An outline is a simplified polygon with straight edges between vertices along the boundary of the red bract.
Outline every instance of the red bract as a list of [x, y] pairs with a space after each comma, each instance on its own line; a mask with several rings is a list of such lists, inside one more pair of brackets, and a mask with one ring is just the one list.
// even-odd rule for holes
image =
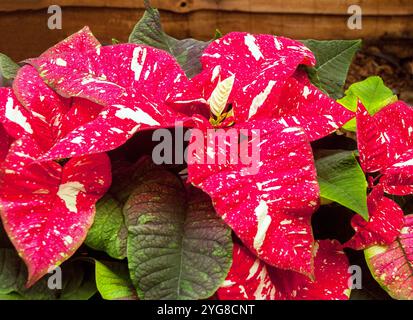
[[315, 266], [315, 279], [311, 280], [300, 274], [290, 271], [281, 270], [267, 265], [254, 256], [243, 246], [235, 244], [233, 254], [233, 263], [230, 271], [224, 283], [217, 293], [218, 299], [250, 300], [347, 300], [350, 294], [348, 269], [349, 265], [348, 260], [337, 241], [323, 240], [317, 243], [314, 262]]
[[366, 173], [378, 172], [379, 176], [374, 179], [379, 181], [377, 185], [372, 185], [372, 190], [368, 198], [369, 221], [367, 222], [357, 215], [353, 217], [352, 224], [356, 232], [355, 236], [345, 244], [355, 249], [364, 249], [374, 245], [388, 245], [396, 239], [403, 225], [403, 211], [397, 203], [384, 196], [384, 192], [397, 195], [405, 195], [413, 193], [413, 112], [413, 108], [402, 102], [396, 102], [384, 108], [373, 116], [370, 115], [363, 105], [359, 101], [357, 115], [357, 135], [361, 166]]
[[364, 249], [373, 245], [386, 245], [392, 243], [398, 235], [403, 225], [403, 211], [397, 203], [383, 195], [383, 190], [380, 186], [376, 186], [368, 197], [369, 222], [365, 221], [360, 215], [355, 215], [352, 219], [352, 225], [356, 232], [355, 236], [345, 244], [345, 246], [358, 250]]
[[233, 108], [234, 117], [236, 122], [243, 122], [249, 119], [266, 118], [274, 118], [290, 125], [303, 127], [311, 140], [316, 140], [333, 132], [355, 115], [331, 99], [310, 83], [304, 72], [297, 72], [297, 67], [302, 64], [311, 66], [315, 65], [315, 58], [311, 51], [299, 42], [285, 38], [266, 35], [253, 35], [246, 33], [231, 33], [214, 42], [205, 50], [201, 60], [203, 67], [203, 72], [194, 78], [193, 82], [202, 92], [204, 99], [210, 100], [218, 84], [230, 78], [232, 83], [230, 94], [225, 102]]
[[[256, 163], [252, 165], [239, 162], [235, 165], [230, 158], [230, 147], [235, 142], [228, 141], [215, 152], [208, 147], [211, 139], [207, 130], [212, 128], [207, 120], [198, 118], [197, 126], [205, 131], [202, 137], [193, 134], [190, 146], [188, 172], [189, 181], [202, 189], [211, 196], [216, 210], [250, 250], [266, 263], [282, 269], [292, 270], [309, 276], [313, 274], [313, 240], [310, 217], [319, 205], [319, 190], [309, 137], [317, 139], [337, 129], [340, 122], [351, 118], [351, 114], [311, 85], [305, 75], [296, 71], [299, 64], [313, 65], [315, 61], [312, 53], [300, 43], [292, 40], [264, 35], [255, 36], [245, 33], [232, 33], [210, 44], [202, 56], [203, 72], [192, 80], [210, 106], [215, 127], [224, 128], [227, 133], [234, 129], [242, 137], [242, 130], [248, 130], [247, 138], [240, 142], [240, 147], [244, 144], [253, 149], [254, 141], [258, 143], [258, 152], [252, 155]], [[201, 157], [206, 154], [207, 158], [200, 160], [198, 152], [190, 153], [196, 148], [198, 139], [205, 139]], [[259, 142], [251, 131], [259, 133]], [[219, 162], [220, 157], [228, 159], [225, 163]]]
[[[43, 160], [68, 157], [94, 153], [111, 150], [122, 144], [136, 132], [140, 130], [174, 126], [178, 120], [186, 124], [191, 120], [186, 114], [192, 115], [194, 111], [203, 113], [204, 102], [190, 85], [184, 73], [172, 56], [163, 51], [146, 46], [131, 44], [89, 47], [89, 50], [75, 50], [65, 51], [53, 50], [53, 54], [47, 53], [36, 59], [28, 60], [31, 64], [37, 68], [44, 81], [64, 97], [75, 97], [83, 102], [85, 98], [104, 107], [95, 114], [93, 118], [75, 128], [69, 126], [70, 131], [64, 133], [42, 158]], [[79, 42], [73, 42], [70, 46], [75, 49]], [[91, 106], [86, 107], [82, 105], [82, 109], [90, 110]]]
[[7, 87], [0, 90], [0, 100], [2, 108], [1, 119], [8, 131], [16, 138], [23, 137], [29, 137], [42, 149], [42, 154], [47, 152], [56, 145], [67, 149], [69, 153], [68, 156], [77, 155], [73, 153], [72, 146], [80, 145], [83, 139], [81, 135], [75, 140], [62, 143], [64, 137], [83, 125], [95, 119], [103, 107], [85, 99], [75, 98], [66, 99], [58, 95], [44, 83], [38, 74], [35, 68], [27, 65], [21, 68], [17, 74], [13, 84], [13, 91]]
[[380, 172], [381, 175], [380, 182], [383, 186], [385, 192], [396, 195], [407, 195], [413, 193], [413, 107], [409, 106], [403, 102], [399, 101], [384, 108], [372, 117], [360, 102], [358, 106], [357, 117], [357, 135], [361, 166], [365, 172]]
[[[251, 121], [237, 125], [226, 131], [232, 130], [237, 135], [248, 129], [249, 137], [240, 143], [240, 149], [245, 144], [251, 148], [253, 143], [258, 143], [258, 153], [252, 155], [252, 163], [243, 163], [242, 158], [236, 163], [230, 159], [230, 149], [235, 143], [228, 141], [216, 150], [209, 148], [208, 144], [211, 140], [206, 130], [213, 127], [205, 120], [199, 122], [199, 128], [203, 130], [203, 137], [193, 134], [189, 153], [188, 178], [190, 182], [199, 187], [211, 196], [216, 211], [235, 232], [247, 247], [264, 261], [280, 268], [293, 270], [308, 275], [313, 274], [313, 263], [312, 259], [313, 243], [311, 224], [311, 215], [318, 206], [319, 192], [311, 148], [303, 129], [295, 127], [286, 127], [272, 120]], [[255, 130], [259, 135], [259, 141], [253, 141], [258, 138], [250, 135]], [[198, 143], [205, 138], [202, 151]], [[222, 156], [226, 163], [216, 162]], [[205, 159], [199, 158], [206, 155]]]
[[60, 264], [71, 256], [82, 243], [93, 220], [96, 202], [107, 190], [111, 182], [109, 158], [104, 154], [99, 154], [70, 159], [63, 167], [56, 162], [50, 161], [39, 163], [33, 163], [41, 151], [28, 140], [17, 140], [12, 147], [13, 151], [8, 156], [3, 165], [0, 193], [1, 216], [5, 228], [11, 240], [28, 267], [28, 286], [32, 285], [54, 266]]
[[7, 156], [10, 146], [13, 140], [14, 139], [10, 136], [9, 135], [2, 125], [0, 125], [0, 163], [5, 160], [6, 156]]

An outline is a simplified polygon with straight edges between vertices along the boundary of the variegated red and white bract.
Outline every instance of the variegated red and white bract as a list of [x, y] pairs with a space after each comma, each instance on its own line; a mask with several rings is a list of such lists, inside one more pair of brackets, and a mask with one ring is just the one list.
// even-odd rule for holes
[[356, 233], [345, 245], [346, 246], [358, 250], [364, 249], [374, 245], [387, 245], [393, 242], [399, 234], [400, 231], [403, 225], [403, 211], [396, 202], [384, 196], [384, 194], [382, 186], [376, 186], [368, 196], [367, 200], [369, 213], [369, 220], [365, 221], [360, 215], [355, 215], [352, 219], [351, 223]]
[[[205, 109], [205, 102], [191, 86], [184, 72], [172, 56], [165, 52], [148, 46], [131, 44], [123, 44], [108, 46], [97, 45], [90, 39], [87, 44], [93, 43], [93, 47], [80, 42], [74, 42], [70, 45], [71, 50], [54, 50], [54, 54], [46, 53], [38, 58], [28, 60], [38, 71], [43, 80], [62, 96], [82, 101], [89, 100], [89, 108], [92, 103], [103, 107], [89, 120], [63, 134], [41, 159], [46, 160], [84, 155], [112, 150], [124, 143], [139, 130], [173, 127], [177, 121], [187, 125], [191, 123], [190, 117], [194, 112], [203, 113]], [[79, 45], [82, 50], [75, 50]]]
[[357, 115], [357, 134], [358, 146], [360, 154], [360, 162], [363, 169], [366, 173], [374, 172], [378, 172], [382, 175], [379, 182], [384, 187], [384, 191], [390, 194], [399, 195], [404, 195], [413, 194], [413, 108], [402, 101], [399, 101], [385, 107], [374, 115], [370, 115], [363, 105], [359, 101]]
[[52, 268], [69, 258], [83, 242], [93, 221], [96, 201], [105, 194], [111, 184], [110, 161], [106, 154], [98, 154], [70, 159], [66, 164], [62, 166], [54, 161], [34, 162], [36, 158], [41, 151], [27, 139], [15, 142], [2, 167], [0, 190], [0, 205], [3, 224], [12, 242], [28, 267], [28, 286], [32, 285]]
[[[264, 261], [277, 267], [296, 271], [308, 275], [313, 273], [312, 251], [314, 242], [311, 226], [311, 215], [318, 206], [319, 191], [311, 148], [305, 133], [301, 128], [284, 126], [275, 121], [267, 120], [256, 120], [231, 127], [236, 132], [257, 130], [260, 134], [258, 142], [254, 141], [254, 136], [240, 142], [248, 145], [259, 142], [259, 153], [251, 163], [231, 162], [229, 149], [235, 145], [229, 141], [213, 151], [208, 146], [207, 128], [212, 128], [206, 121], [202, 122], [205, 131], [203, 137], [193, 137], [193, 139], [205, 139], [205, 150], [197, 148], [197, 141], [191, 141], [189, 157], [188, 172], [189, 181], [210, 195], [216, 211], [235, 232], [247, 247]], [[200, 150], [203, 155], [211, 158], [213, 164], [209, 164], [209, 158], [200, 164], [195, 161], [199, 158]], [[216, 162], [222, 155], [227, 161], [221, 164]]]
[[[253, 35], [246, 33], [231, 33], [213, 42], [204, 52], [201, 59], [203, 71], [191, 81], [198, 88], [210, 107], [215, 127], [227, 131], [255, 130], [260, 132], [259, 151], [255, 173], [251, 173], [251, 168], [242, 163], [232, 164], [229, 158], [226, 163], [207, 164], [198, 162], [199, 154], [189, 154], [188, 177], [190, 182], [210, 195], [217, 212], [235, 232], [248, 249], [268, 264], [282, 269], [291, 270], [310, 276], [314, 273], [313, 257], [314, 243], [311, 226], [311, 216], [319, 204], [319, 191], [310, 141], [321, 138], [333, 132], [352, 117], [353, 113], [342, 107], [311, 84], [305, 74], [297, 69], [300, 64], [312, 66], [316, 63], [313, 53], [299, 42], [284, 38], [267, 35]], [[227, 147], [220, 147], [212, 153], [208, 145], [208, 131], [212, 128], [207, 119], [200, 120], [198, 116], [196, 123], [205, 132], [204, 137], [193, 136], [189, 149], [196, 149], [195, 139], [205, 139], [203, 154], [216, 159], [230, 155]], [[250, 137], [243, 142], [252, 145], [255, 138]], [[227, 141], [226, 146], [234, 144]]]
[[350, 274], [348, 273], [349, 263], [347, 258], [338, 242], [333, 240], [322, 240], [317, 242], [315, 252], [315, 260], [314, 258], [315, 270], [314, 279], [312, 280], [296, 272], [278, 269], [267, 265], [252, 254], [244, 247], [238, 244], [234, 245], [232, 266], [228, 275], [225, 281], [217, 293], [218, 299], [229, 300], [347, 300], [350, 294], [349, 281]]
[[[145, 45], [129, 44], [102, 46], [87, 27], [35, 58], [29, 60], [18, 72], [11, 88], [0, 88], [0, 130], [4, 131], [0, 145], [1, 176], [0, 195], [1, 217], [8, 235], [29, 269], [28, 286], [32, 285], [53, 267], [68, 259], [82, 243], [93, 221], [96, 203], [107, 191], [111, 183], [110, 160], [105, 153], [122, 145], [138, 131], [173, 127], [177, 124], [194, 128], [188, 150], [188, 181], [208, 194], [218, 215], [229, 225], [243, 244], [235, 243], [232, 267], [226, 281], [216, 294], [221, 299], [348, 299], [348, 260], [336, 241], [314, 239], [311, 222], [312, 215], [318, 207], [320, 195], [311, 143], [334, 132], [353, 117], [354, 113], [343, 107], [312, 84], [300, 66], [314, 66], [316, 62], [313, 53], [301, 43], [287, 38], [236, 32], [211, 42], [201, 57], [202, 72], [190, 81], [173, 56], [165, 52]], [[361, 165], [366, 172], [380, 172], [383, 176], [368, 198], [370, 219], [367, 223], [356, 215], [352, 222], [357, 234], [345, 245], [357, 249], [394, 242], [402, 227], [403, 213], [397, 204], [384, 196], [384, 192], [403, 195], [412, 193], [413, 117], [411, 107], [399, 102], [384, 109], [374, 116], [370, 116], [359, 106], [357, 121]], [[211, 133], [225, 136], [225, 142], [211, 148]], [[242, 161], [241, 148], [253, 151], [248, 163]], [[238, 161], [232, 162], [234, 145]]]
[[203, 69], [201, 73], [192, 79], [195, 86], [199, 88], [205, 100], [210, 101], [220, 83], [225, 82], [231, 82], [231, 87], [225, 103], [232, 106], [235, 122], [240, 123], [252, 119], [266, 118], [277, 119], [291, 126], [299, 126], [303, 128], [311, 141], [319, 139], [335, 131], [354, 116], [354, 113], [343, 107], [310, 83], [304, 71], [297, 70], [299, 65], [314, 66], [316, 62], [313, 53], [300, 42], [285, 38], [268, 35], [255, 35], [239, 32], [233, 32], [213, 42], [204, 52], [201, 58]]
[[352, 224], [357, 234], [345, 244], [354, 249], [364, 249], [376, 245], [389, 245], [396, 239], [403, 225], [403, 211], [397, 203], [386, 197], [385, 193], [396, 195], [406, 195], [413, 194], [413, 111], [412, 107], [401, 101], [385, 107], [372, 116], [359, 101], [357, 115], [357, 137], [361, 168], [367, 173], [378, 173], [376, 185], [371, 185], [372, 191], [368, 197], [369, 221], [367, 222], [357, 215], [353, 217]]

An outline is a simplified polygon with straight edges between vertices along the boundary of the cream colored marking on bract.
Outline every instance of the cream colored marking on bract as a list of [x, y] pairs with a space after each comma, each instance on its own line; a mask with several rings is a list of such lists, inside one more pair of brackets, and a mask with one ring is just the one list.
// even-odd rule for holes
[[58, 197], [63, 200], [67, 209], [71, 212], [77, 213], [77, 197], [80, 192], [85, 192], [85, 189], [83, 184], [79, 182], [75, 181], [70, 181], [60, 185], [57, 194]]
[[133, 110], [122, 105], [112, 105], [120, 110], [116, 110], [115, 116], [121, 119], [129, 119], [135, 121], [136, 123], [143, 124], [152, 125], [154, 126], [159, 125], [161, 124], [154, 119], [148, 114], [142, 110], [138, 108], [135, 110]]
[[267, 284], [265, 281], [267, 275], [267, 271], [266, 267], [263, 267], [258, 277], [259, 281], [260, 281], [255, 292], [254, 291], [254, 296], [256, 300], [265, 300], [266, 296], [264, 295], [263, 294], [263, 290], [266, 286]]
[[252, 278], [256, 273], [258, 269], [260, 264], [260, 260], [258, 259], [257, 258], [254, 262], [254, 263], [249, 270], [249, 274], [246, 280], [248, 280]]
[[409, 159], [409, 160], [399, 163], [395, 164], [394, 167], [404, 167], [413, 165], [413, 159]]
[[250, 118], [257, 113], [258, 108], [261, 107], [271, 92], [276, 82], [272, 80], [270, 81], [269, 81], [267, 86], [264, 90], [264, 91], [259, 94], [255, 97], [254, 98], [249, 109], [249, 114], [248, 118]]
[[116, 127], [109, 129], [114, 132], [119, 133], [119, 134], [124, 132], [124, 131], [118, 128], [114, 128]]
[[64, 244], [67, 246], [73, 243], [73, 239], [72, 237], [68, 235], [69, 236], [65, 236], [64, 239]]
[[236, 283], [230, 280], [225, 280], [221, 286], [221, 288], [225, 288], [233, 286], [235, 283], [236, 285]]
[[141, 73], [143, 69], [143, 66], [145, 62], [147, 54], [147, 48], [137, 47], [133, 50], [133, 55], [131, 63], [131, 69], [134, 73], [134, 80], [137, 81], [139, 80]]
[[245, 37], [245, 43], [248, 47], [249, 50], [253, 56], [257, 61], [261, 58], [264, 58], [263, 55], [258, 46], [255, 42], [256, 38], [252, 35], [251, 34], [247, 34]]
[[281, 225], [288, 225], [292, 223], [292, 220], [285, 219], [281, 221], [280, 224]]
[[77, 136], [79, 137], [76, 137], [70, 141], [71, 143], [78, 144], [82, 142], [83, 142], [83, 137], [81, 136]]
[[275, 46], [277, 50], [281, 50], [282, 49], [282, 45], [281, 42], [278, 41], [277, 37], [274, 37], [274, 40]]
[[33, 132], [31, 126], [27, 121], [27, 119], [22, 113], [19, 109], [17, 105], [16, 105], [15, 109], [14, 107], [13, 98], [9, 97], [6, 104], [5, 117], [14, 123], [18, 124], [20, 126], [28, 133], [32, 134]]
[[56, 65], [63, 67], [66, 67], [67, 66], [67, 62], [61, 58], [57, 58], [56, 61]]
[[303, 96], [306, 100], [308, 96], [311, 92], [311, 90], [306, 86], [304, 86], [303, 95]]
[[218, 65], [214, 67], [211, 79], [211, 82], [213, 82], [218, 76], [220, 72], [221, 68], [221, 67], [222, 66]]
[[255, 250], [259, 251], [261, 247], [262, 246], [266, 236], [266, 233], [271, 223], [271, 218], [268, 214], [268, 207], [267, 203], [263, 200], [260, 200], [259, 205], [255, 208], [254, 212], [257, 218], [257, 232], [254, 238], [253, 246]]

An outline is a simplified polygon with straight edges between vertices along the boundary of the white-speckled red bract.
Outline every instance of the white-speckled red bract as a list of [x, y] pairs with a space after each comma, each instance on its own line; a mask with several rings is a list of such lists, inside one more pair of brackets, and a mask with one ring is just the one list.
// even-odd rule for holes
[[316, 243], [315, 256], [314, 262], [315, 266], [315, 272], [313, 280], [292, 271], [281, 270], [267, 265], [253, 255], [244, 247], [238, 244], [234, 244], [233, 259], [233, 263], [230, 271], [225, 281], [217, 293], [218, 299], [229, 300], [347, 300], [350, 294], [349, 281], [350, 274], [348, 272], [349, 262], [340, 245], [336, 240], [321, 240]]
[[34, 283], [56, 265], [68, 259], [82, 243], [93, 221], [96, 201], [105, 194], [111, 184], [110, 161], [106, 154], [98, 154], [70, 159], [64, 166], [52, 161], [48, 161], [40, 163], [34, 162], [40, 151], [29, 139], [15, 141], [11, 148], [14, 152], [10, 152], [3, 164], [1, 177], [0, 194], [1, 217], [5, 228], [12, 242], [28, 267], [28, 287]]

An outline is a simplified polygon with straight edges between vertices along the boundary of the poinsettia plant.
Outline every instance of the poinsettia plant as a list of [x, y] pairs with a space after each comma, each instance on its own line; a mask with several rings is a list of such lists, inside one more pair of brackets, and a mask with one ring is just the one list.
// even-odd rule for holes
[[[0, 202], [2, 227], [0, 231], [0, 299], [87, 299], [98, 293], [105, 299], [341, 299], [390, 296], [399, 299], [413, 299], [413, 231], [411, 218], [413, 186], [413, 108], [397, 98], [379, 77], [372, 77], [343, 89], [353, 55], [360, 47], [361, 41], [297, 41], [278, 36], [234, 32], [205, 42], [192, 39], [177, 40], [163, 32], [157, 10], [148, 5], [145, 14], [132, 31], [129, 42], [103, 46], [86, 27], [36, 57], [17, 64], [1, 54], [0, 61], [5, 86], [0, 88], [0, 175]], [[62, 282], [57, 288], [50, 288], [50, 277], [60, 270]], [[169, 161], [160, 161], [156, 152], [162, 149], [162, 160], [167, 159], [168, 148], [174, 151]], [[156, 137], [164, 136], [162, 147]], [[185, 148], [178, 147], [182, 137]]]

